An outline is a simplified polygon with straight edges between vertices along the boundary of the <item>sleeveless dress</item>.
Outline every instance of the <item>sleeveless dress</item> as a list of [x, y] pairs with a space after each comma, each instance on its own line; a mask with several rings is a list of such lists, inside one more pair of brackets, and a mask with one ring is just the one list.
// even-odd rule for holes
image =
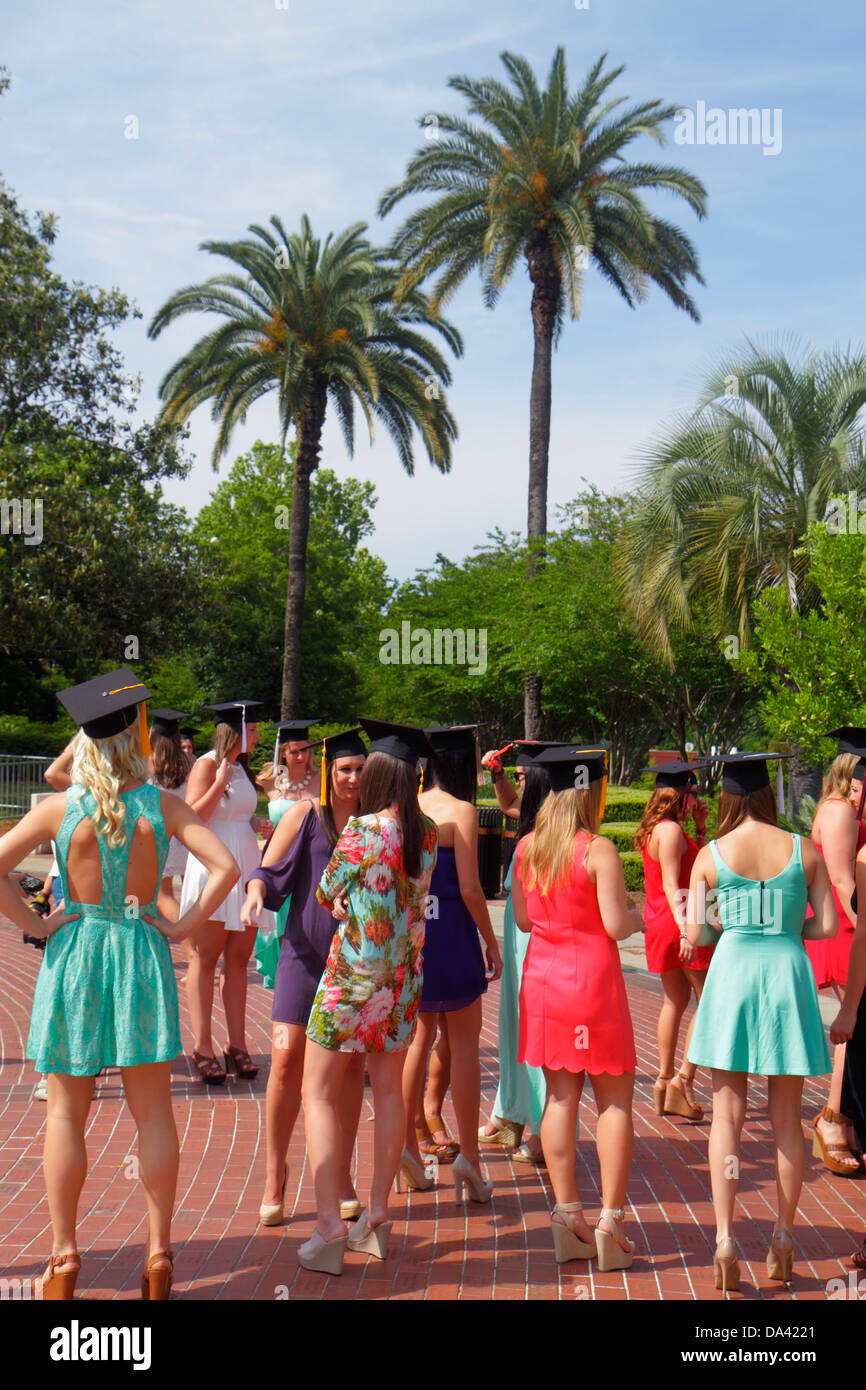
[[532, 926], [524, 966], [520, 1000], [518, 1061], [561, 1071], [617, 1074], [634, 1073], [636, 1064], [633, 1031], [617, 945], [605, 932], [594, 886], [582, 861], [591, 838], [583, 831], [574, 838], [570, 876], [546, 895], [526, 887], [524, 863], [529, 836], [520, 842], [516, 852], [516, 872], [523, 889]]
[[307, 1027], [313, 1002], [338, 925], [327, 909], [320, 905], [316, 895], [319, 884], [331, 858], [332, 848], [312, 804], [286, 856], [268, 867], [259, 866], [249, 877], [265, 884], [265, 906], [277, 911], [277, 921], [286, 911], [286, 924], [276, 965], [272, 1021]]
[[[835, 887], [830, 883], [839, 920], [839, 930], [837, 936], [828, 940], [808, 941], [804, 944], [815, 974], [816, 985], [819, 990], [837, 983], [843, 986], [847, 983], [849, 957], [854, 933], [854, 927], [844, 910]], [[857, 854], [866, 842], [866, 824], [858, 820]], [[811, 839], [823, 859], [823, 847]], [[811, 907], [806, 916], [812, 916]], [[834, 800], [843, 800], [843, 798], [827, 798]]]
[[[288, 916], [291, 900], [289, 895], [275, 916], [275, 929], [273, 933], [268, 934], [259, 929], [257, 933], [254, 949], [255, 966], [263, 978], [264, 987], [273, 990], [280, 953], [280, 946]], [[274, 828], [291, 805], [296, 804], [293, 800], [281, 797], [268, 802], [268, 817]]]
[[[245, 931], [240, 915], [245, 896], [244, 884], [259, 862], [260, 854], [257, 839], [250, 822], [257, 806], [257, 793], [242, 767], [235, 765], [227, 787], [207, 825], [232, 854], [240, 869], [240, 877], [222, 904], [217, 907], [213, 920], [223, 922], [226, 931]], [[208, 870], [190, 852], [184, 878], [180, 910], [181, 916], [200, 895], [208, 878]], [[274, 931], [273, 915], [266, 911], [261, 918], [261, 929], [266, 935]], [[215, 762], [216, 754], [211, 750], [202, 756]]]
[[[684, 967], [680, 957], [680, 930], [666, 896], [663, 884], [661, 864], [650, 856], [646, 840], [642, 847], [646, 900], [643, 914], [646, 927], [645, 942], [646, 965], [649, 972], [658, 975]], [[686, 848], [681, 860], [678, 882], [681, 889], [688, 890], [692, 868], [700, 848], [684, 830]], [[692, 970], [704, 971], [708, 968], [714, 947], [697, 947], [696, 957], [687, 967]]]
[[[69, 899], [66, 859], [72, 834], [82, 819], [97, 809], [92, 793], [77, 783], [66, 791], [66, 810], [55, 841], [66, 912], [81, 914], [79, 918], [64, 925], [48, 938], [37, 981], [26, 1054], [40, 1072], [80, 1076], [95, 1075], [103, 1066], [133, 1066], [170, 1060], [181, 1052], [176, 979], [168, 941], [158, 929], [142, 919], [157, 914], [156, 899], [144, 906], [126, 902], [126, 874], [132, 832], [122, 847], [112, 849], [101, 835], [98, 839], [102, 876], [102, 896], [99, 904], [82, 904]], [[132, 829], [143, 816], [153, 827], [158, 858], [157, 889], [169, 846], [156, 788], [147, 784], [121, 795]]]
[[532, 1134], [538, 1135], [546, 1098], [546, 1082], [541, 1068], [518, 1062], [519, 999], [525, 958], [530, 935], [518, 930], [514, 916], [511, 894], [512, 877], [514, 866], [513, 861], [509, 866], [503, 885], [508, 894], [505, 906], [498, 1026], [499, 1083], [491, 1113], [497, 1117], [527, 1126]]
[[430, 884], [423, 961], [423, 981], [420, 1012], [431, 1013], [457, 1011], [470, 1005], [487, 990], [487, 980], [478, 930], [461, 896], [454, 848], [440, 846]]
[[412, 1043], [420, 1004], [427, 895], [437, 853], [438, 833], [434, 822], [425, 816], [420, 873], [409, 878], [403, 865], [401, 827], [396, 817], [376, 813], [350, 818], [326, 868], [317, 895], [326, 910], [337, 896], [348, 897], [349, 916], [337, 925], [324, 972], [315, 995], [306, 1037], [330, 1050], [379, 1052], [405, 1051]]
[[802, 939], [807, 902], [807, 889], [800, 836], [793, 836], [792, 856], [782, 873], [760, 882], [742, 877], [727, 866], [714, 841], [710, 846], [716, 866], [719, 917], [723, 925], [696, 1013], [688, 1059], [700, 1066], [761, 1075], [822, 1075], [831, 1069], [814, 978]]
[[[188, 851], [178, 840], [172, 838], [169, 843], [169, 850], [163, 870], [163, 877], [183, 876], [187, 867]], [[174, 788], [162, 787], [153, 777], [148, 780], [150, 784], [161, 790], [185, 800], [188, 783], [188, 776], [180, 786]]]

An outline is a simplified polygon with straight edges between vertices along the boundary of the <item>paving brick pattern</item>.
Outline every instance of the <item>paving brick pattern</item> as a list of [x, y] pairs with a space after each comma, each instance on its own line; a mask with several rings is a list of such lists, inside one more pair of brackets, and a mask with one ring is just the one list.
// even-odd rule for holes
[[[311, 1233], [316, 1217], [301, 1123], [292, 1139], [286, 1225], [270, 1230], [256, 1226], [262, 1183], [270, 998], [254, 969], [250, 971], [248, 1043], [262, 1069], [254, 1083], [231, 1080], [221, 1089], [205, 1090], [185, 1055], [173, 1063], [174, 1106], [182, 1149], [174, 1239], [176, 1258], [175, 1297], [199, 1300], [456, 1300], [720, 1300], [711, 1275], [713, 1220], [707, 1159], [708, 1125], [657, 1117], [651, 1108], [659, 982], [625, 966], [638, 1055], [635, 1101], [636, 1146], [629, 1188], [628, 1233], [637, 1240], [638, 1256], [629, 1272], [600, 1274], [595, 1263], [555, 1264], [549, 1230], [550, 1186], [545, 1169], [512, 1163], [503, 1150], [486, 1150], [485, 1163], [495, 1193], [489, 1206], [455, 1204], [452, 1170], [443, 1165], [436, 1190], [394, 1196], [391, 1248], [386, 1262], [349, 1253], [341, 1278], [306, 1273], [297, 1265], [296, 1249]], [[772, 1148], [764, 1081], [752, 1079], [743, 1145], [738, 1228], [742, 1283], [735, 1300], [825, 1300], [828, 1279], [848, 1276], [849, 1260], [866, 1227], [866, 1182], [833, 1177], [809, 1156], [796, 1239], [794, 1283], [789, 1289], [769, 1282], [763, 1266], [773, 1222]], [[45, 1105], [31, 1098], [36, 1076], [23, 1055], [39, 955], [8, 925], [0, 925], [0, 1276], [24, 1278], [41, 1273], [50, 1249], [50, 1228], [40, 1164]], [[80, 1206], [79, 1239], [84, 1261], [77, 1292], [86, 1299], [137, 1299], [146, 1234], [144, 1197], [135, 1175], [135, 1131], [123, 1100], [118, 1071], [98, 1078], [88, 1128], [89, 1171]], [[580, 1109], [579, 1186], [590, 1219], [600, 1207], [599, 1169], [593, 1140], [596, 1118], [589, 1085]], [[496, 1028], [497, 986], [485, 998], [482, 1043], [483, 1105], [489, 1109], [497, 1082]], [[372, 1108], [367, 1101], [357, 1143], [358, 1188], [363, 1201], [372, 1165]], [[807, 1124], [823, 1103], [827, 1079], [806, 1083], [803, 1115]], [[709, 1074], [698, 1073], [697, 1096], [709, 1110]], [[217, 1001], [215, 1041], [223, 1039], [221, 1012]], [[182, 988], [182, 1037], [190, 1039]], [[183, 954], [174, 947], [177, 976], [183, 973]]]

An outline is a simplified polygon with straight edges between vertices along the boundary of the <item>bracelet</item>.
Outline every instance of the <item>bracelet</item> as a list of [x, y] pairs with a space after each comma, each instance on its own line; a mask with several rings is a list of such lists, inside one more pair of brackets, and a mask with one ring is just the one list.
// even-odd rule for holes
[[491, 781], [495, 783], [504, 777], [504, 772], [501, 768], [497, 771], [491, 771], [490, 775], [491, 777]]

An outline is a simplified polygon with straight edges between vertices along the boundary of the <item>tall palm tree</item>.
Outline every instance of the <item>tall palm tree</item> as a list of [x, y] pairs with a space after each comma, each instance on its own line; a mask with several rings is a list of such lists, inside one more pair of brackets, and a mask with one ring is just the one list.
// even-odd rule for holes
[[830, 498], [866, 487], [866, 433], [861, 412], [866, 401], [866, 353], [802, 351], [797, 344], [762, 347], [747, 341], [744, 351], [721, 362], [709, 376], [697, 408], [657, 438], [643, 466], [642, 486], [616, 551], [615, 574], [644, 639], [658, 655], [671, 659], [670, 630], [689, 630], [696, 610], [709, 617], [717, 637], [735, 637], [741, 646], [750, 640], [750, 608], [756, 594], [767, 585], [784, 585], [792, 611], [807, 609], [816, 599], [803, 542], [810, 524], [824, 519]]
[[355, 405], [364, 414], [372, 442], [376, 418], [386, 426], [407, 474], [414, 473], [413, 431], [418, 430], [431, 465], [447, 473], [456, 429], [441, 388], [451, 383], [450, 371], [438, 348], [422, 329], [434, 329], [457, 356], [463, 351], [459, 334], [445, 319], [431, 313], [427, 299], [417, 290], [396, 301], [397, 269], [385, 253], [373, 249], [365, 237], [365, 223], [319, 242], [304, 215], [299, 234], [289, 236], [277, 216], [270, 219], [270, 229], [251, 225], [252, 240], [203, 243], [201, 249], [232, 260], [244, 274], [227, 273], [178, 291], [155, 315], [148, 332], [153, 338], [184, 313], [217, 312], [225, 321], [199, 340], [168, 372], [159, 389], [164, 404], [160, 419], [180, 427], [201, 403], [212, 401], [212, 418], [220, 422], [213, 454], [214, 469], [227, 450], [235, 426], [258, 399], [273, 390], [277, 395], [283, 445], [292, 428], [296, 438], [290, 527], [281, 718], [297, 714], [311, 475], [318, 468], [323, 426], [329, 401], [335, 410], [349, 454], [353, 454]]
[[[534, 349], [530, 404], [528, 537], [533, 546], [529, 577], [541, 562], [546, 531], [552, 352], [567, 308], [573, 319], [579, 315], [583, 270], [590, 261], [631, 307], [645, 299], [652, 281], [696, 321], [699, 313], [685, 288], [689, 275], [702, 283], [695, 251], [680, 229], [649, 212], [638, 191], [662, 189], [683, 198], [700, 218], [705, 214], [705, 192], [699, 181], [678, 168], [625, 162], [624, 150], [641, 134], [665, 143], [661, 127], [678, 109], [652, 100], [612, 114], [627, 99], [602, 100], [624, 68], [605, 70], [606, 54], [596, 62], [575, 94], [569, 94], [564, 49], [557, 49], [542, 92], [526, 59], [507, 53], [501, 55], [511, 86], [489, 79], [452, 78], [448, 84], [467, 99], [471, 120], [440, 114], [423, 119], [431, 139], [410, 161], [403, 181], [383, 195], [378, 212], [384, 216], [405, 196], [431, 192], [438, 196], [411, 214], [395, 237], [392, 248], [405, 267], [398, 292], [411, 293], [425, 277], [438, 272], [430, 303], [437, 310], [476, 267], [482, 274], [484, 300], [491, 308], [518, 263], [525, 261], [533, 288], [531, 307]], [[541, 736], [540, 680], [530, 673], [525, 679], [525, 736]]]

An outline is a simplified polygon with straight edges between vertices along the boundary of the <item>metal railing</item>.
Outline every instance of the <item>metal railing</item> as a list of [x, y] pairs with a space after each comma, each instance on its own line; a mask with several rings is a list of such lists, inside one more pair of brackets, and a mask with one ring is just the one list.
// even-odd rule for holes
[[44, 779], [44, 773], [54, 759], [47, 756], [25, 756], [0, 754], [0, 819], [18, 819], [30, 809], [32, 793], [49, 793], [53, 790]]

